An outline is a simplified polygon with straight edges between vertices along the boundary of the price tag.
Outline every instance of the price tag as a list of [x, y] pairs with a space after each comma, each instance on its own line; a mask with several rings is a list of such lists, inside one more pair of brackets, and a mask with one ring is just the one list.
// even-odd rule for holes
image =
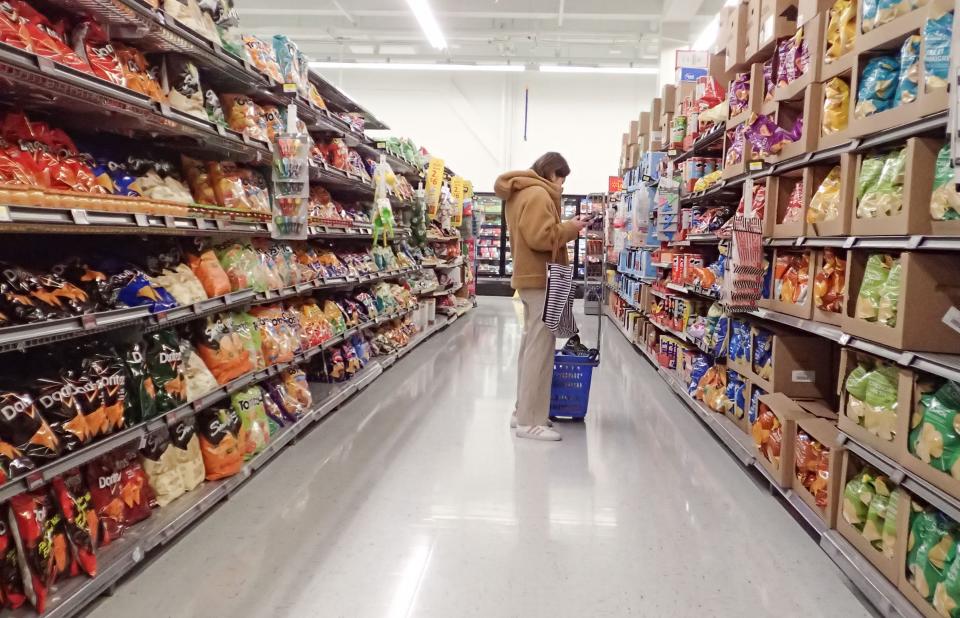
[[154, 314], [158, 323], [163, 323], [167, 321], [168, 319], [168, 312], [165, 311]]
[[174, 216], [168, 215], [164, 215], [164, 223], [166, 227], [171, 228], [176, 228], [176, 221]]
[[293, 94], [297, 93], [297, 85], [293, 83], [283, 83], [283, 92], [288, 94], [293, 93]]
[[749, 164], [749, 170], [752, 171], [761, 171], [763, 168], [763, 162], [761, 161], [751, 161]]
[[44, 483], [43, 475], [41, 471], [34, 471], [26, 476], [25, 479], [26, 485], [28, 490], [33, 490], [43, 485]]
[[84, 329], [96, 328], [97, 324], [97, 318], [95, 314], [86, 314], [81, 316], [81, 324]]
[[131, 554], [131, 558], [134, 563], [138, 563], [143, 560], [144, 556], [144, 552], [140, 546], [136, 546], [133, 550]]
[[851, 338], [851, 335], [846, 333], [842, 333], [838, 341], [840, 345], [844, 345], [844, 346], [848, 344]]
[[925, 238], [921, 235], [914, 235], [909, 238], [908, 244], [908, 249], [917, 249]]
[[71, 216], [75, 224], [80, 225], [88, 225], [90, 224], [87, 211], [83, 209], [73, 208], [75, 209], [70, 209]]
[[795, 245], [798, 246], [802, 246], [805, 244], [806, 238], [804, 237], [798, 237], [796, 240]]
[[217, 230], [222, 230], [226, 229], [226, 226], [227, 222], [222, 219], [218, 219], [220, 218], [214, 220], [216, 225]]
[[149, 220], [146, 214], [142, 213], [135, 213], [134, 217], [137, 227], [149, 227]]
[[848, 249], [852, 248], [855, 244], [857, 240], [857, 237], [855, 237], [851, 236], [851, 237], [846, 238], [843, 244], [843, 248]]
[[668, 155], [671, 156], [676, 156], [677, 154], [677, 150], [675, 149], [672, 149], [668, 150]]
[[898, 364], [905, 366], [909, 366], [915, 357], [915, 355], [913, 352], [905, 351], [900, 354], [897, 360]]
[[224, 127], [218, 123], [214, 123], [215, 129], [217, 133], [221, 136], [226, 137], [227, 133]]
[[9, 209], [6, 205], [0, 205], [0, 222], [11, 222], [12, 220]]

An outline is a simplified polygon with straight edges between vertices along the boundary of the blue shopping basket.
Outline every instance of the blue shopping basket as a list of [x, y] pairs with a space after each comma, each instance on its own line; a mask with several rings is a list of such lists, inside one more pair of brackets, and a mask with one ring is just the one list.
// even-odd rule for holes
[[599, 360], [585, 357], [565, 355], [558, 351], [555, 356], [554, 368], [551, 388], [550, 415], [551, 420], [564, 419], [583, 420], [587, 414], [593, 369], [599, 365]]

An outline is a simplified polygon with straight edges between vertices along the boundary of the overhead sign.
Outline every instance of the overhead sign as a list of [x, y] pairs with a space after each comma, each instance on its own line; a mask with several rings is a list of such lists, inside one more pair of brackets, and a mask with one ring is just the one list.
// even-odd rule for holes
[[618, 192], [623, 190], [623, 181], [622, 177], [616, 176], [609, 176], [608, 185], [608, 192], [613, 193]]

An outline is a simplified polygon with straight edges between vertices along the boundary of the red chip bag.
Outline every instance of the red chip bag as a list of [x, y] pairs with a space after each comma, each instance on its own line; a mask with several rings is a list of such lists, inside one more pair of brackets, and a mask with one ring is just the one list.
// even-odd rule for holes
[[145, 95], [158, 102], [164, 102], [165, 98], [159, 83], [157, 69], [149, 64], [145, 56], [138, 49], [117, 43], [113, 45], [123, 71], [126, 87]]
[[97, 534], [98, 519], [95, 510], [92, 506], [92, 499], [78, 470], [75, 469], [51, 481], [51, 489], [58, 509], [64, 521], [72, 555], [77, 566], [89, 576], [94, 577], [97, 573], [97, 565], [95, 541]]
[[0, 0], [0, 42], [4, 43], [13, 47], [30, 51], [29, 42], [29, 36], [25, 25], [18, 12], [12, 3], [6, 0]]
[[118, 452], [115, 461], [116, 468], [120, 475], [120, 496], [124, 506], [124, 525], [129, 526], [148, 518], [156, 504], [155, 497], [147, 476], [140, 463], [138, 454], [135, 449], [126, 449]]
[[29, 154], [15, 145], [11, 145], [7, 140], [0, 138], [0, 184], [12, 184], [30, 186], [47, 186], [43, 183], [48, 183], [48, 179], [43, 175], [33, 159]]
[[58, 577], [65, 576], [70, 572], [71, 560], [62, 517], [57, 513], [49, 494], [45, 491], [22, 493], [10, 499], [10, 525], [16, 527], [17, 535], [16, 539], [26, 595], [40, 614], [45, 611], [49, 588], [55, 583]]
[[211, 249], [196, 253], [187, 253], [188, 264], [194, 274], [200, 281], [208, 297], [212, 298], [218, 296], [228, 294], [231, 290], [229, 277], [220, 264], [215, 254]]
[[126, 81], [119, 57], [100, 24], [92, 19], [84, 19], [73, 30], [71, 41], [75, 52], [88, 62], [94, 75], [119, 86], [126, 87]]
[[40, 56], [46, 57], [76, 70], [88, 73], [92, 72], [89, 65], [73, 52], [47, 18], [27, 3], [21, 0], [12, 0], [11, 4], [19, 14], [26, 30], [31, 51]]
[[238, 474], [243, 465], [245, 437], [241, 435], [242, 429], [242, 421], [232, 408], [210, 408], [197, 414], [197, 423], [201, 449], [207, 480], [217, 480]]
[[7, 517], [5, 515], [0, 522], [0, 592], [4, 601], [3, 605], [9, 609], [17, 609], [26, 601], [18, 561], [18, 551], [8, 525]]
[[84, 477], [91, 496], [91, 500], [99, 526], [96, 545], [100, 547], [107, 545], [115, 539], [121, 537], [125, 524], [125, 514], [124, 503], [121, 497], [121, 474], [116, 470], [115, 459], [113, 453], [108, 453], [88, 463], [84, 469]]

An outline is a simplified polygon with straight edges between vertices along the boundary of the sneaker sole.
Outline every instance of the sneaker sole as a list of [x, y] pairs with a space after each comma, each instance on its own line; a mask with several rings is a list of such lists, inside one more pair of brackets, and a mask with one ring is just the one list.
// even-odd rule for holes
[[546, 434], [542, 434], [536, 435], [518, 431], [515, 435], [519, 438], [524, 439], [528, 439], [538, 441], [561, 441], [562, 437], [558, 435], [555, 437], [550, 436]]

